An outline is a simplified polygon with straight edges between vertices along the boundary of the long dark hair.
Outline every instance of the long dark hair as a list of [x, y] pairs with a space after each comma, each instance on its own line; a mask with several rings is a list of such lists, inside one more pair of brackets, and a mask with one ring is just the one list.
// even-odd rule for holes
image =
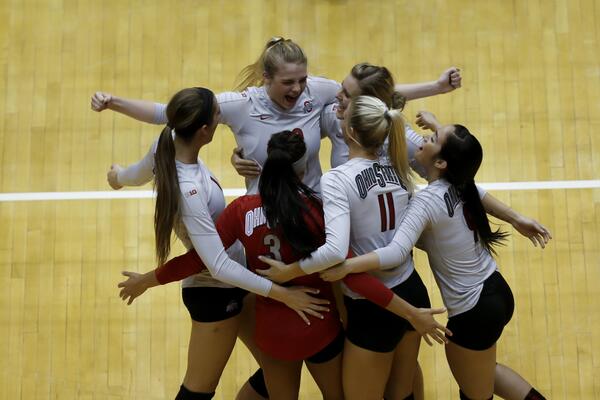
[[294, 169], [294, 163], [303, 161], [306, 150], [306, 145], [301, 134], [289, 131], [283, 131], [272, 135], [269, 141], [267, 150], [268, 156], [261, 173], [259, 184], [259, 190], [266, 218], [271, 229], [279, 235], [291, 246], [296, 256], [302, 258], [308, 257], [321, 243], [311, 230], [308, 223], [322, 227], [322, 223], [318, 223], [310, 213], [306, 200], [312, 203], [321, 211], [321, 204], [314, 191], [304, 184]]
[[173, 141], [173, 134], [187, 143], [191, 142], [196, 132], [203, 126], [212, 124], [215, 98], [213, 92], [205, 88], [187, 88], [176, 93], [167, 105], [166, 113], [168, 121], [159, 138], [155, 158], [155, 174], [154, 185], [157, 196], [154, 217], [154, 222], [156, 253], [158, 265], [164, 264], [170, 252], [171, 235], [175, 220], [179, 212], [179, 203], [180, 191], [175, 160], [175, 149]]
[[491, 230], [487, 216], [474, 181], [475, 176], [482, 161], [483, 151], [480, 142], [463, 125], [454, 125], [454, 133], [448, 135], [440, 151], [440, 158], [446, 161], [447, 167], [443, 174], [444, 178], [457, 189], [464, 204], [465, 216], [470, 228], [475, 231], [475, 236], [490, 253], [496, 254], [494, 246], [501, 245], [508, 235], [499, 229], [495, 231]]

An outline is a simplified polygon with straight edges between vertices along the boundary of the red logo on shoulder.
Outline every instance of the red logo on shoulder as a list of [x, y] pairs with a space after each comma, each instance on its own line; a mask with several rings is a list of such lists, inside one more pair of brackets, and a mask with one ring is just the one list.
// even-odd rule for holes
[[305, 100], [303, 109], [304, 113], [309, 113], [313, 110], [313, 106], [311, 101], [306, 101]]

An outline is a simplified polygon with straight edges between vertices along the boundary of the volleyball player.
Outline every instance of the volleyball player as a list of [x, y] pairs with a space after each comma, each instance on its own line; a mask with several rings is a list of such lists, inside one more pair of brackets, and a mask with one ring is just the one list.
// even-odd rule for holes
[[[327, 300], [313, 298], [307, 293], [316, 293], [312, 288], [286, 288], [276, 285], [253, 273], [229, 258], [214, 227], [213, 220], [224, 207], [223, 193], [209, 171], [198, 157], [199, 149], [211, 141], [219, 118], [219, 107], [212, 92], [201, 87], [181, 90], [172, 99], [167, 107], [168, 125], [163, 130], [157, 142], [154, 169], [157, 194], [155, 217], [156, 250], [159, 263], [165, 262], [170, 250], [170, 239], [173, 229], [188, 248], [195, 247], [211, 274], [193, 276], [191, 285], [185, 285], [181, 295], [193, 319], [186, 375], [176, 399], [212, 399], [220, 376], [233, 347], [237, 333], [238, 317], [244, 292], [241, 288], [281, 301], [301, 314], [305, 312], [315, 314], [326, 309]], [[223, 282], [237, 287], [223, 287]]]
[[[299, 177], [305, 168], [304, 145], [301, 135], [286, 131], [274, 135], [269, 142], [269, 154], [259, 186], [260, 196], [254, 195], [244, 196], [231, 203], [221, 215], [217, 223], [217, 228], [226, 248], [238, 240], [243, 242], [252, 270], [262, 265], [257, 258], [259, 254], [267, 254], [289, 262], [308, 254], [324, 241], [323, 219], [320, 201], [311, 190], [302, 184]], [[306, 361], [325, 398], [341, 398], [341, 360], [340, 355], [343, 344], [343, 334], [333, 301], [331, 312], [325, 313], [322, 319], [311, 318], [311, 327], [304, 326], [298, 317], [277, 303], [258, 296], [257, 303], [256, 340], [263, 353], [260, 358], [266, 375], [268, 391], [272, 398], [297, 398], [302, 360]], [[178, 257], [149, 274], [125, 273], [130, 278], [120, 284], [122, 297], [130, 302], [151, 286], [176, 280], [198, 272], [200, 263], [197, 256], [193, 260], [187, 255]], [[391, 301], [392, 292], [367, 274], [349, 276], [346, 282], [356, 290], [372, 298], [384, 307]], [[324, 285], [316, 273], [293, 283], [318, 288], [322, 297], [333, 300], [330, 285]], [[444, 310], [421, 310], [422, 313], [436, 313]]]
[[[275, 268], [262, 273], [277, 281], [286, 281], [291, 278], [323, 270], [343, 261], [349, 246], [356, 255], [367, 253], [391, 241], [395, 230], [396, 221], [400, 221], [413, 189], [413, 185], [409, 170], [404, 130], [404, 121], [399, 110], [389, 110], [382, 101], [374, 97], [362, 96], [344, 120], [346, 140], [350, 153], [349, 161], [323, 175], [322, 182], [327, 239], [325, 244], [306, 258], [285, 268], [280, 262], [269, 261]], [[384, 396], [393, 399], [413, 398], [413, 383], [421, 337], [407, 320], [380, 309], [343, 286], [344, 298], [348, 314], [347, 338], [344, 350], [343, 383], [346, 399], [380, 399]], [[416, 307], [430, 307], [427, 293], [410, 257], [384, 271], [372, 273], [400, 297]], [[387, 137], [389, 141], [389, 158], [380, 158], [379, 151]], [[394, 378], [388, 382], [392, 368]]]
[[[448, 363], [459, 386], [461, 399], [490, 399], [494, 393], [506, 399], [543, 399], [542, 395], [510, 368], [496, 363], [496, 344], [506, 324], [510, 321], [514, 308], [514, 300], [510, 288], [499, 272], [493, 256], [495, 247], [505, 239], [505, 233], [491, 230], [474, 178], [482, 160], [482, 148], [476, 138], [462, 125], [439, 125], [431, 114], [419, 114], [420, 125], [434, 128], [435, 133], [426, 139], [415, 155], [420, 164], [426, 169], [429, 185], [413, 197], [392, 242], [385, 247], [345, 262], [321, 275], [328, 280], [338, 279], [349, 273], [389, 268], [411, 257], [412, 248], [416, 244], [426, 252], [449, 315], [448, 327], [453, 333], [445, 347]], [[532, 238], [533, 242], [544, 246], [552, 236], [541, 224]]]

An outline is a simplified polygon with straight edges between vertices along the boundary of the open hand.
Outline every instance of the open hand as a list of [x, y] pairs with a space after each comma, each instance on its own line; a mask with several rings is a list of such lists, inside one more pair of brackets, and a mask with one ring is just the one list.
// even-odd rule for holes
[[435, 309], [427, 308], [419, 308], [415, 314], [408, 320], [419, 334], [421, 334], [426, 343], [430, 346], [432, 346], [431, 338], [432, 339], [441, 344], [446, 344], [448, 341], [444, 334], [452, 335], [452, 332], [442, 325], [437, 322], [433, 317], [433, 315], [446, 312], [446, 308], [439, 308]]

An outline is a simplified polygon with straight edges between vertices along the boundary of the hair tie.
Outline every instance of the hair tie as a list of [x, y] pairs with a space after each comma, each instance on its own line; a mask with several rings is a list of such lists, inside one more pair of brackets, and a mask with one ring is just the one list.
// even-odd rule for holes
[[267, 49], [268, 50], [269, 50], [279, 43], [284, 41], [286, 40], [282, 37], [273, 37], [269, 42]]
[[386, 108], [385, 113], [384, 111], [384, 116], [386, 119], [391, 120], [392, 116], [389, 109]]

